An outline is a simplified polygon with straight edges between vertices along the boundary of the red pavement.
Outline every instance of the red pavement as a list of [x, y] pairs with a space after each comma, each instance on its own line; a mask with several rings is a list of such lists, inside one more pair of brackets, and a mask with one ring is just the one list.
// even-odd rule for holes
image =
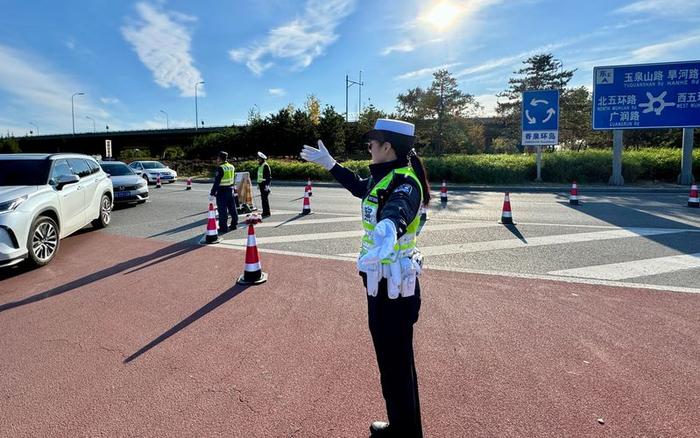
[[[367, 327], [365, 297], [351, 263], [261, 253], [263, 269], [271, 275], [266, 284], [245, 289], [233, 285], [243, 269], [244, 252], [115, 236], [101, 232], [91, 232], [64, 239], [58, 259], [44, 269], [11, 275], [0, 283], [0, 436], [112, 436], [365, 437], [368, 424], [383, 413], [378, 377]], [[522, 436], [700, 436], [700, 295], [429, 271], [423, 278], [424, 299], [415, 339], [425, 434], [429, 437]]]

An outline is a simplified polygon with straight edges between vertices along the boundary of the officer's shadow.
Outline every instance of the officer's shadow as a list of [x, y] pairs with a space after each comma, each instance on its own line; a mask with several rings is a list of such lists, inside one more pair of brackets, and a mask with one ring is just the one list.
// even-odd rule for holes
[[171, 328], [156, 338], [124, 360], [123, 363], [129, 363], [177, 333], [235, 297], [246, 290], [251, 285], [242, 285], [236, 284], [190, 315], [182, 321]]

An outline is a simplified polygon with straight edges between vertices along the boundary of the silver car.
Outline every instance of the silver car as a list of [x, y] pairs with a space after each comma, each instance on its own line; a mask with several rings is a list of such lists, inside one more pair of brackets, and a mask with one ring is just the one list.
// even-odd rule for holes
[[162, 183], [171, 183], [177, 181], [177, 173], [164, 164], [158, 161], [134, 161], [129, 164], [129, 166], [136, 174], [141, 176], [149, 183], [154, 183], [157, 181], [157, 177], [160, 176]]
[[124, 203], [145, 203], [149, 195], [149, 191], [147, 182], [130, 169], [125, 163], [117, 161], [103, 161], [99, 163], [105, 173], [107, 173], [112, 181], [114, 193], [114, 200], [115, 204]]
[[106, 174], [92, 157], [80, 154], [59, 153], [55, 154], [0, 154], [0, 267], [13, 265], [27, 259], [32, 265], [41, 266], [50, 262], [57, 253], [61, 239], [91, 223], [96, 229], [109, 226], [113, 201], [112, 183]]

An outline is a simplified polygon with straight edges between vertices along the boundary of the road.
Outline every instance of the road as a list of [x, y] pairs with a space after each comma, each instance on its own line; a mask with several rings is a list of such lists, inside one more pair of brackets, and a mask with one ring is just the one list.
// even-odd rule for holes
[[[111, 226], [103, 231], [84, 230], [64, 240], [56, 261], [34, 272], [17, 269], [0, 271], [0, 436], [108, 435], [113, 436], [365, 436], [368, 423], [383, 416], [383, 405], [367, 326], [365, 300], [353, 265], [360, 235], [359, 203], [337, 187], [314, 187], [312, 215], [301, 217], [301, 187], [272, 187], [273, 216], [255, 228], [263, 267], [271, 278], [263, 285], [244, 289], [233, 284], [242, 271], [246, 229], [227, 232], [221, 245], [198, 246], [205, 229], [208, 186], [196, 184], [192, 192], [177, 184], [153, 190], [150, 203], [115, 210]], [[516, 226], [498, 225], [503, 195], [495, 192], [452, 192], [446, 209], [434, 203], [419, 243], [426, 256], [423, 303], [415, 339], [425, 436], [698, 436], [700, 391], [700, 284], [700, 212], [683, 207], [687, 198], [681, 194], [637, 192], [588, 194], [582, 186], [582, 206], [569, 206], [564, 193], [518, 193], [510, 195]]]

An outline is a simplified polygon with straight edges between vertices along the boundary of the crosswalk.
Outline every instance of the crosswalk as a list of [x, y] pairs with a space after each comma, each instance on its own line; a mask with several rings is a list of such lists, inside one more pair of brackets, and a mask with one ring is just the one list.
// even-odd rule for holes
[[[665, 228], [619, 227], [609, 224], [593, 225], [589, 224], [573, 225], [526, 222], [519, 224], [517, 233], [503, 233], [504, 226], [493, 221], [432, 220], [421, 231], [432, 238], [422, 240], [420, 248], [426, 258], [426, 269], [481, 273], [584, 283], [632, 286], [642, 288], [700, 293], [700, 252], [683, 250], [663, 243], [663, 239], [696, 243], [700, 250], [700, 227]], [[356, 216], [340, 215], [332, 217], [323, 214], [300, 218], [296, 217], [258, 224], [257, 241], [259, 252], [326, 259], [354, 261], [358, 253], [346, 250], [355, 247], [363, 231], [352, 224], [358, 224]], [[580, 246], [581, 251], [590, 251], [601, 243], [627, 249], [640, 244], [640, 239], [647, 245], [659, 245], [659, 250], [647, 253], [641, 250], [634, 260], [613, 258], [602, 264], [594, 257], [586, 258], [590, 266], [579, 266], [582, 260], [573, 260], [567, 268], [544, 263], [541, 270], [506, 269], [500, 265], [486, 270], [468, 262], [507, 250], [549, 251], [548, 255], [561, 249]], [[699, 281], [681, 285], [648, 281], [651, 276], [695, 271]], [[238, 250], [246, 249], [247, 238], [223, 239], [221, 246]], [[469, 241], [471, 231], [481, 240]], [[643, 277], [644, 283], [634, 280]], [[333, 249], [342, 248], [346, 251], [339, 251]]]

